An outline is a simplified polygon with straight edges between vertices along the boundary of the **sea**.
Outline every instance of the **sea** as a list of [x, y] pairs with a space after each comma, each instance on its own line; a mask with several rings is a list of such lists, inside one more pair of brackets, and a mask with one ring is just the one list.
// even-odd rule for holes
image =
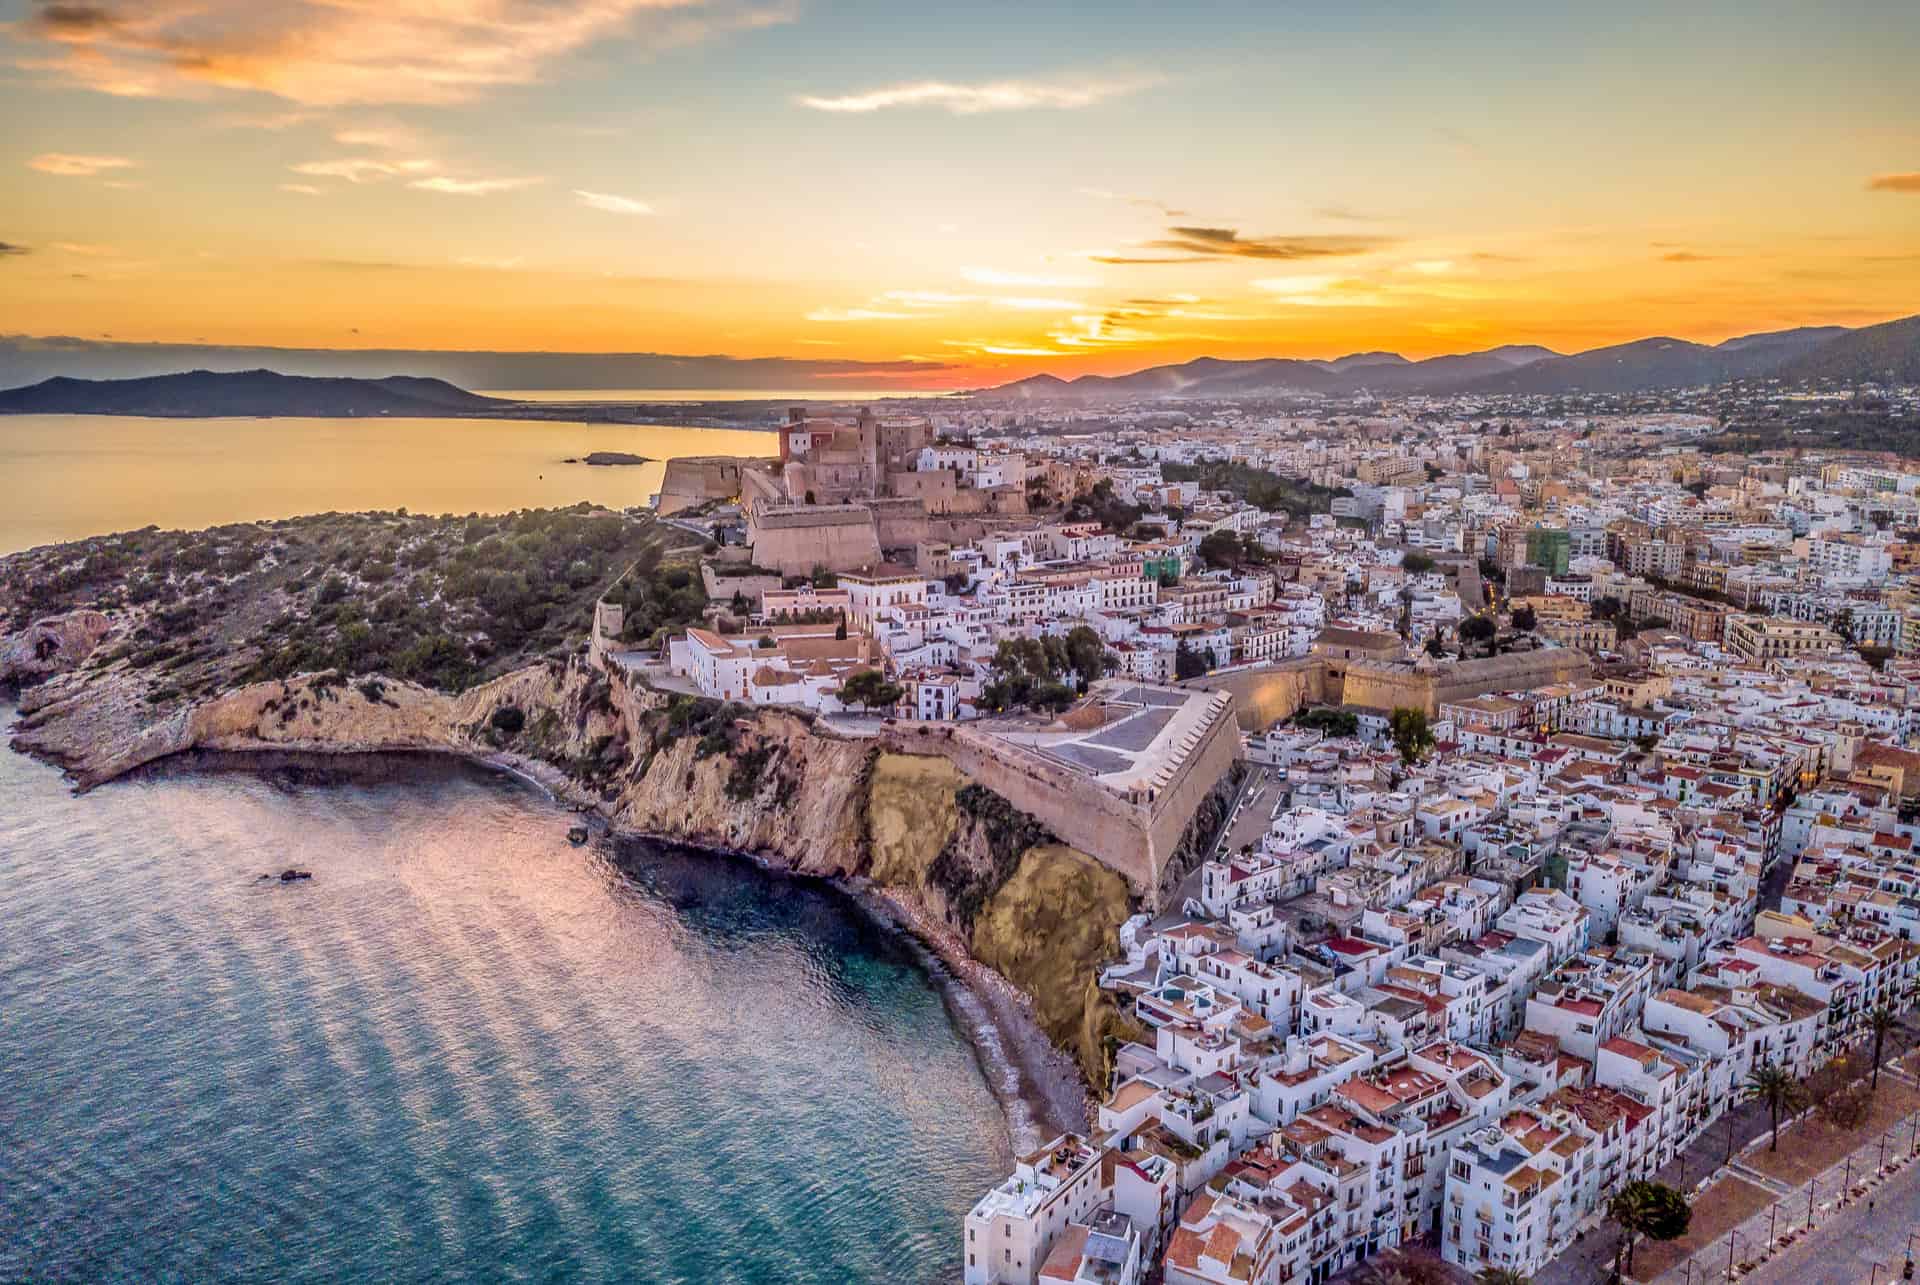
[[[36, 546], [147, 526], [180, 529], [325, 512], [405, 509], [422, 514], [492, 513], [589, 501], [618, 509], [645, 504], [660, 490], [667, 459], [705, 454], [772, 456], [778, 452], [775, 436], [762, 431], [544, 421], [387, 418], [158, 419], [79, 415], [0, 415], [0, 556]], [[648, 464], [609, 466], [564, 463], [594, 451], [615, 451], [648, 457]]]
[[819, 407], [880, 400], [934, 399], [954, 396], [955, 390], [878, 389], [869, 388], [788, 390], [739, 389], [561, 389], [481, 390], [484, 396], [535, 402], [678, 403], [739, 402], [770, 402]]
[[977, 1065], [916, 954], [828, 886], [767, 873], [746, 861], [637, 842], [569, 844], [570, 816], [529, 785], [447, 758], [197, 760], [153, 769], [78, 797], [52, 768], [0, 748], [0, 1281], [375, 1281], [928, 1282], [958, 1279], [963, 1213], [1008, 1164], [1007, 1129]]

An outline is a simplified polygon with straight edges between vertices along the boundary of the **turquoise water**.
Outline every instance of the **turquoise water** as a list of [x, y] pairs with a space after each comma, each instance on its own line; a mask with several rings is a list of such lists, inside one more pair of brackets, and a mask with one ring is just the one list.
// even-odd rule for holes
[[[961, 1217], [1006, 1165], [1005, 1125], [937, 993], [911, 957], [830, 889], [768, 875], [743, 862], [642, 846], [575, 849], [564, 840], [566, 817], [529, 789], [450, 762], [377, 760], [356, 768], [150, 774], [75, 799], [52, 770], [0, 749], [0, 1280], [627, 1280], [673, 1282], [937, 1281], [957, 1279]], [[255, 883], [258, 873], [297, 864], [314, 872], [310, 884]]]

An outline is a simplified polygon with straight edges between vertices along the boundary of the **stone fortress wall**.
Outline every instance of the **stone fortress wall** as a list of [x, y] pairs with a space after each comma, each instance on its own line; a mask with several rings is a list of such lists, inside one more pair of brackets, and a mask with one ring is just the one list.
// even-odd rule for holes
[[1211, 719], [1197, 744], [1184, 757], [1172, 779], [1145, 801], [1131, 801], [1097, 784], [1090, 777], [988, 733], [960, 724], [902, 725], [887, 729], [880, 737], [881, 748], [895, 753], [944, 756], [971, 781], [994, 791], [1047, 826], [1061, 841], [1091, 856], [1126, 878], [1133, 891], [1152, 907], [1159, 908], [1168, 865], [1200, 805], [1232, 766], [1240, 750], [1231, 701]]
[[1544, 648], [1533, 651], [1472, 660], [1411, 663], [1353, 660], [1313, 656], [1188, 680], [1187, 685], [1234, 694], [1242, 730], [1260, 732], [1311, 704], [1347, 704], [1387, 710], [1408, 706], [1436, 716], [1441, 704], [1487, 694], [1590, 679], [1593, 661], [1585, 653], [1569, 648]]

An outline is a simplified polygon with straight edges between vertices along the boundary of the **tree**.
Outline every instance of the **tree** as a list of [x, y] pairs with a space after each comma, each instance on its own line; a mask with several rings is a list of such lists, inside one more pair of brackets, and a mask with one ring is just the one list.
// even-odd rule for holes
[[1822, 1116], [1838, 1129], [1849, 1131], [1859, 1128], [1867, 1119], [1870, 1111], [1873, 1092], [1862, 1086], [1850, 1086], [1831, 1093], [1820, 1102], [1819, 1109]]
[[1403, 557], [1400, 564], [1403, 570], [1412, 575], [1423, 574], [1433, 570], [1436, 564], [1432, 557], [1422, 552], [1416, 551], [1409, 551]]
[[1532, 633], [1538, 625], [1536, 610], [1529, 606], [1518, 608], [1513, 612], [1511, 618], [1514, 630], [1524, 633]]
[[1489, 643], [1497, 636], [1497, 626], [1490, 616], [1483, 614], [1468, 617], [1458, 626], [1458, 633], [1463, 645], [1473, 643]]
[[1867, 1024], [1873, 1036], [1873, 1065], [1870, 1088], [1877, 1092], [1877, 1082], [1882, 1060], [1883, 1048], [1886, 1035], [1898, 1026], [1898, 1016], [1889, 1004], [1883, 1002], [1867, 1013]]
[[1242, 559], [1242, 546], [1239, 537], [1231, 530], [1216, 530], [1201, 540], [1198, 551], [1200, 556], [1209, 566], [1217, 569], [1237, 567]]
[[900, 700], [904, 693], [901, 687], [888, 681], [878, 669], [863, 669], [851, 673], [835, 696], [846, 704], [858, 703], [869, 713], [874, 705], [891, 706]]
[[1208, 653], [1191, 647], [1183, 640], [1177, 644], [1175, 659], [1175, 679], [1183, 680], [1204, 676], [1210, 667]]
[[1435, 633], [1429, 637], [1425, 645], [1425, 652], [1433, 658], [1440, 659], [1446, 657], [1446, 646], [1441, 632], [1437, 628]]
[[838, 587], [837, 574], [823, 564], [816, 564], [811, 573], [810, 580], [815, 589], [833, 589]]
[[1622, 604], [1619, 598], [1611, 595], [1604, 595], [1593, 600], [1590, 606], [1592, 618], [1602, 621], [1613, 621], [1622, 614]]
[[836, 626], [835, 635], [836, 641], [845, 641], [848, 636], [848, 629], [845, 611], [841, 610]]
[[1434, 747], [1435, 740], [1425, 711], [1409, 707], [1399, 707], [1392, 712], [1389, 725], [1391, 740], [1401, 756], [1403, 764], [1410, 767]]
[[1523, 1273], [1507, 1268], [1485, 1268], [1475, 1278], [1476, 1285], [1530, 1285], [1531, 1277]]
[[1784, 1066], [1770, 1061], [1756, 1068], [1750, 1075], [1744, 1087], [1746, 1100], [1764, 1102], [1770, 1113], [1772, 1132], [1769, 1151], [1777, 1150], [1780, 1118], [1783, 1112], [1790, 1114], [1805, 1102], [1805, 1088]]
[[1106, 651], [1102, 640], [1093, 629], [1085, 625], [1077, 625], [1068, 632], [1065, 641], [1067, 657], [1070, 667], [1089, 683], [1101, 677], [1103, 673]]
[[1607, 1216], [1621, 1231], [1622, 1239], [1615, 1263], [1615, 1276], [1619, 1275], [1623, 1255], [1627, 1272], [1631, 1272], [1634, 1243], [1639, 1236], [1658, 1241], [1671, 1241], [1685, 1234], [1690, 1223], [1691, 1212], [1685, 1196], [1674, 1188], [1649, 1180], [1635, 1180], [1625, 1185], [1610, 1198], [1607, 1205]]
[[1358, 718], [1352, 712], [1330, 707], [1319, 707], [1298, 711], [1292, 719], [1293, 725], [1310, 730], [1316, 730], [1329, 737], [1346, 737], [1356, 735], [1358, 731]]

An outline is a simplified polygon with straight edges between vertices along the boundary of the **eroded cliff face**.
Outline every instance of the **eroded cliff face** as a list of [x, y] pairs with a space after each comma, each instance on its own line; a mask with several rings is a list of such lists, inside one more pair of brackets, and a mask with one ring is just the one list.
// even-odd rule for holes
[[1036, 1020], [1054, 1043], [1072, 1056], [1089, 1085], [1105, 1087], [1115, 1041], [1138, 1034], [1095, 983], [1098, 967], [1120, 956], [1118, 929], [1130, 911], [1129, 889], [1121, 876], [1087, 855], [1054, 841], [1036, 821], [967, 779], [946, 759], [882, 753], [873, 764], [867, 805], [873, 879], [908, 891], [964, 943], [973, 957], [1016, 985], [1031, 999]]
[[579, 663], [537, 663], [455, 696], [392, 679], [308, 675], [246, 686], [178, 710], [156, 711], [110, 671], [82, 673], [88, 653], [108, 631], [87, 622], [58, 633], [58, 646], [26, 648], [42, 669], [24, 690], [15, 747], [62, 764], [82, 787], [97, 785], [154, 760], [192, 749], [339, 752], [448, 751], [479, 755], [526, 770], [573, 803], [597, 809], [616, 827], [695, 845], [741, 851], [800, 874], [870, 879], [926, 932], [993, 969], [1030, 999], [1037, 1024], [1092, 1085], [1105, 1086], [1113, 1038], [1128, 1032], [1111, 1002], [1093, 983], [1098, 966], [1118, 955], [1117, 930], [1130, 910], [1126, 881], [1086, 855], [1057, 843], [1037, 821], [968, 779], [946, 759], [889, 752], [818, 729], [802, 716], [658, 694]]

